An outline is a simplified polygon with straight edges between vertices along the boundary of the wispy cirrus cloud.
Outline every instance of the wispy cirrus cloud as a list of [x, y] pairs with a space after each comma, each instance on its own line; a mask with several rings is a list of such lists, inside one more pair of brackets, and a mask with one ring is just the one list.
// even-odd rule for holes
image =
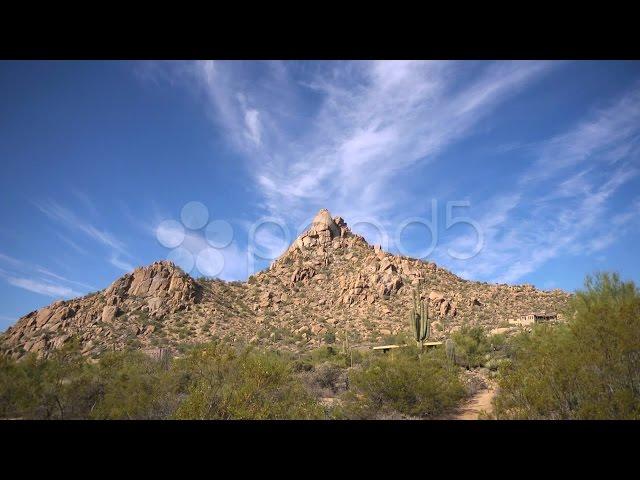
[[[312, 210], [326, 206], [348, 218], [372, 216], [384, 218], [397, 209], [400, 203], [411, 204], [409, 196], [397, 195], [389, 196], [389, 189], [399, 173], [413, 166], [429, 162], [450, 145], [470, 134], [480, 121], [502, 103], [553, 68], [556, 64], [541, 62], [510, 62], [483, 64], [447, 62], [331, 62], [318, 65], [284, 64], [280, 62], [263, 62], [260, 81], [246, 82], [248, 65], [237, 62], [201, 62], [181, 65], [176, 70], [183, 79], [189, 71], [210, 102], [212, 119], [228, 133], [231, 142], [246, 158], [267, 214], [282, 215], [284, 211], [293, 222], [299, 221]], [[318, 99], [313, 107], [303, 106], [300, 97], [311, 95]], [[463, 83], [456, 81], [457, 76], [466, 76], [472, 79]]]
[[14, 267], [22, 267], [24, 264], [24, 262], [8, 255], [1, 253], [0, 254], [0, 261], [9, 264]]
[[[409, 215], [423, 215], [427, 204], [424, 193], [400, 184], [399, 178], [407, 172], [434, 164], [446, 152], [478, 133], [490, 130], [494, 112], [560, 66], [562, 62], [391, 62], [260, 63], [259, 67], [238, 62], [204, 62], [171, 64], [177, 75], [166, 75], [174, 79], [189, 80], [208, 101], [211, 118], [245, 159], [265, 213], [296, 223], [323, 206], [349, 220], [374, 217], [383, 228], [393, 228]], [[482, 212], [478, 221], [484, 232], [485, 247], [479, 255], [463, 262], [454, 259], [446, 252], [473, 245], [475, 238], [464, 235], [444, 241], [433, 255], [437, 261], [468, 277], [515, 282], [562, 253], [585, 254], [604, 248], [614, 240], [603, 223], [612, 215], [610, 201], [623, 186], [632, 181], [638, 174], [635, 161], [640, 150], [640, 94], [637, 86], [608, 104], [603, 104], [569, 128], [543, 141], [513, 138], [497, 141], [496, 154], [508, 154], [524, 146], [534, 161], [517, 166], [513, 188], [474, 201], [474, 211]], [[455, 178], [461, 173], [454, 171], [450, 178], [434, 181], [440, 194], [456, 192]]]
[[10, 323], [14, 323], [16, 319], [17, 318], [5, 315], [0, 315], [0, 320]]
[[87, 255], [88, 254], [87, 250], [77, 244], [77, 243], [66, 236], [61, 234], [58, 232], [56, 232], [56, 235], [65, 243], [70, 246], [77, 252], [83, 255]]
[[84, 292], [91, 290], [95, 290], [95, 287], [85, 283], [73, 280], [58, 274], [42, 266], [18, 259], [0, 252], [0, 263], [9, 269], [0, 268], [0, 277], [4, 278], [10, 285], [44, 295], [51, 297], [58, 297], [69, 298], [83, 295], [83, 292], [75, 289], [77, 287], [83, 288]]
[[[597, 165], [612, 165], [627, 158], [637, 156], [640, 151], [640, 85], [636, 84], [630, 90], [608, 105], [598, 108], [572, 129], [545, 142], [539, 150], [539, 156], [527, 173], [520, 180], [521, 185], [531, 182], [544, 180], [560, 174], [577, 165], [588, 164], [591, 170]], [[582, 176], [587, 172], [580, 172]]]
[[122, 253], [127, 254], [125, 244], [108, 231], [97, 228], [92, 224], [82, 219], [69, 209], [60, 205], [56, 201], [40, 202], [34, 201], [33, 204], [43, 213], [53, 220], [64, 225], [70, 229], [79, 231], [104, 245]]
[[71, 284], [90, 290], [96, 290], [96, 287], [86, 283], [73, 280], [58, 274], [40, 266], [36, 266], [35, 268], [37, 272], [49, 277]]
[[[539, 146], [534, 161], [521, 175], [516, 187], [506, 198], [516, 201], [515, 205], [502, 195], [497, 195], [477, 207], [486, 214], [479, 221], [485, 236], [485, 247], [475, 258], [465, 262], [451, 261], [440, 250], [439, 257], [442, 262], [457, 269], [464, 276], [470, 278], [490, 278], [509, 283], [513, 282], [534, 271], [547, 262], [563, 254], [578, 255], [593, 254], [609, 246], [629, 229], [640, 216], [639, 198], [615, 210], [611, 201], [621, 188], [638, 177], [640, 156], [636, 146], [640, 133], [640, 86], [636, 86], [605, 107], [592, 111], [588, 117], [573, 128], [550, 139]], [[469, 244], [476, 239], [465, 237]]]
[[[99, 228], [92, 223], [80, 217], [78, 214], [54, 201], [50, 200], [46, 202], [42, 201], [33, 201], [34, 206], [52, 220], [57, 223], [63, 226], [72, 232], [78, 232], [108, 248], [111, 253], [107, 259], [110, 264], [124, 271], [129, 271], [134, 268], [130, 261], [124, 260], [123, 257], [131, 259], [133, 258], [127, 249], [126, 244], [109, 231]], [[74, 190], [74, 194], [85, 204], [87, 208], [95, 213], [97, 210], [90, 198], [82, 192]], [[76, 242], [62, 234], [58, 233], [58, 236], [75, 250], [80, 253], [87, 254], [86, 250], [78, 245]]]
[[121, 259], [117, 254], [113, 254], [109, 259], [109, 262], [116, 267], [122, 270], [127, 272], [132, 271], [135, 267], [130, 263]]
[[75, 297], [83, 295], [83, 293], [76, 291], [71, 288], [59, 285], [27, 278], [7, 277], [7, 282], [14, 286], [40, 294], [55, 298], [63, 297], [68, 298]]

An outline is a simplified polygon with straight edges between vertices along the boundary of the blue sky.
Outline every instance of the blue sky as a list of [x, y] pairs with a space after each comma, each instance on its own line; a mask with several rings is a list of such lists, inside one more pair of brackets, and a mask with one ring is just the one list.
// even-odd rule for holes
[[68, 298], [101, 289], [133, 267], [171, 257], [193, 274], [245, 280], [248, 273], [264, 266], [286, 246], [322, 206], [345, 218], [354, 230], [391, 251], [429, 259], [470, 280], [534, 284], [538, 287], [576, 289], [588, 273], [606, 268], [639, 282], [640, 145], [640, 62], [473, 62], [0, 62], [0, 196], [0, 328], [4, 329], [19, 317], [60, 298]]

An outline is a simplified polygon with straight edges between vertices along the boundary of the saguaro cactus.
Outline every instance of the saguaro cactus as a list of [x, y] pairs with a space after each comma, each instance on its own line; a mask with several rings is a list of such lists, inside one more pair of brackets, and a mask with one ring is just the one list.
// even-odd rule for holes
[[422, 352], [424, 345], [424, 341], [430, 336], [431, 330], [428, 314], [428, 306], [426, 310], [425, 308], [423, 299], [417, 302], [415, 290], [413, 293], [413, 303], [412, 310], [410, 314], [410, 324], [412, 328], [415, 341]]

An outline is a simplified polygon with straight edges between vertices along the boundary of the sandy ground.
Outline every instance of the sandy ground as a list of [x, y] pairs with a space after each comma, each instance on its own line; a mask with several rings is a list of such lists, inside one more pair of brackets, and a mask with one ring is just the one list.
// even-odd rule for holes
[[474, 395], [461, 406], [459, 410], [449, 417], [450, 419], [457, 420], [478, 420], [481, 413], [492, 413], [492, 406], [491, 402], [497, 392], [495, 386], [489, 386], [489, 388], [481, 390]]

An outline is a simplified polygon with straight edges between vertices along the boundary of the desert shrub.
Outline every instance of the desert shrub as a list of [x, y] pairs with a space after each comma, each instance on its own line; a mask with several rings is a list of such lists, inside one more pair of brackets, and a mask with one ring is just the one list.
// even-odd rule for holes
[[391, 416], [397, 413], [414, 417], [430, 417], [438, 415], [451, 408], [465, 395], [465, 390], [458, 376], [458, 370], [449, 364], [442, 349], [434, 349], [419, 356], [415, 348], [405, 348], [395, 352], [371, 358], [360, 367], [350, 371], [349, 379], [350, 389], [343, 397], [342, 406], [336, 412], [337, 418], [348, 418], [361, 419]]
[[262, 352], [246, 349], [238, 351], [221, 343], [213, 343], [195, 349], [177, 363], [176, 368], [183, 372], [183, 386], [186, 397], [180, 403], [174, 416], [180, 419], [299, 419], [322, 418], [324, 414], [322, 409], [293, 372], [292, 363], [272, 352]]
[[487, 359], [487, 354], [492, 350], [490, 341], [483, 327], [479, 326], [469, 326], [465, 325], [460, 330], [453, 333], [451, 337], [455, 345], [455, 355], [457, 364], [470, 368], [482, 366]]
[[334, 345], [328, 345], [311, 350], [303, 355], [298, 362], [306, 363], [312, 365], [317, 365], [322, 363], [329, 362], [344, 368], [351, 366], [351, 364], [356, 365], [361, 363], [368, 357], [369, 352], [354, 348], [350, 348], [345, 351], [342, 346]]
[[99, 398], [90, 414], [90, 418], [101, 419], [156, 419], [167, 418], [175, 408], [176, 403], [170, 387], [171, 381], [161, 362], [138, 351], [124, 351], [120, 352], [109, 352], [102, 356], [98, 365], [96, 375], [99, 388]]
[[175, 402], [166, 385], [170, 385], [160, 363], [137, 351], [107, 352], [102, 355], [97, 363], [92, 363], [82, 356], [76, 343], [70, 342], [63, 349], [52, 352], [48, 359], [39, 359], [31, 355], [17, 362], [6, 358], [0, 358], [0, 418], [57, 419], [114, 419], [167, 418]]
[[38, 362], [35, 355], [29, 355], [19, 363], [7, 357], [0, 356], [0, 418], [35, 418], [34, 413], [38, 406], [40, 395], [40, 384], [39, 380], [42, 376], [42, 363]]
[[94, 369], [81, 355], [77, 342], [71, 340], [61, 349], [53, 352], [48, 360], [38, 359], [33, 354], [18, 362], [5, 358], [0, 361], [0, 416], [7, 418], [54, 419], [67, 419], [86, 418], [96, 401], [98, 394], [95, 379]]
[[549, 419], [640, 419], [640, 293], [633, 282], [622, 282], [617, 274], [598, 273], [595, 277], [587, 277], [584, 290], [578, 291], [570, 303], [567, 313], [569, 320], [567, 324], [535, 326], [532, 332], [519, 335], [513, 342], [512, 362], [501, 370], [495, 413], [498, 418]]
[[328, 344], [334, 344], [336, 340], [336, 336], [334, 332], [326, 332], [323, 336], [323, 341]]
[[323, 363], [327, 361], [336, 362], [340, 362], [340, 352], [337, 347], [330, 345], [313, 349], [303, 356], [303, 359], [308, 361], [313, 364]]
[[334, 363], [330, 362], [325, 362], [312, 367], [301, 374], [302, 379], [310, 392], [317, 398], [330, 396], [336, 393], [340, 390], [340, 384], [343, 383], [343, 375], [345, 375], [345, 368]]
[[395, 344], [399, 345], [416, 343], [412, 336], [408, 333], [404, 331], [401, 331], [395, 334], [387, 335], [382, 338], [382, 342], [385, 344]]

